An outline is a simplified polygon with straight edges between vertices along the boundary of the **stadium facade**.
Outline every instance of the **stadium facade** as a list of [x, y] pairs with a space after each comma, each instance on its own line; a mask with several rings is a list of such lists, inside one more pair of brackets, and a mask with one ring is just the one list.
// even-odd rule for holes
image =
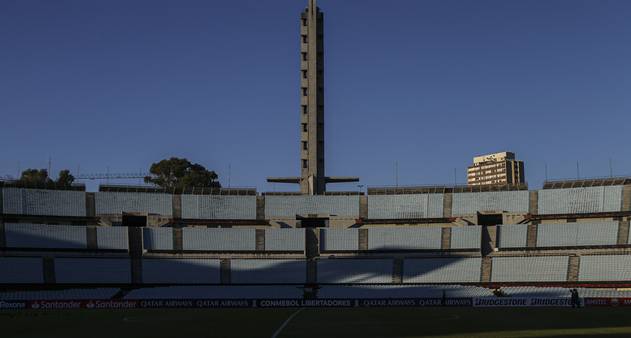
[[[569, 287], [581, 288], [583, 298], [630, 298], [631, 293], [615, 289], [631, 286], [631, 178], [618, 178], [547, 182], [542, 189], [528, 190], [524, 185], [472, 186], [370, 187], [366, 193], [324, 193], [324, 171], [308, 167], [301, 179], [313, 181], [300, 193], [259, 193], [253, 189], [167, 191], [156, 188], [101, 186], [98, 192], [86, 192], [82, 185], [63, 190], [39, 189], [2, 181], [0, 188], [0, 306], [14, 306], [12, 301], [89, 299], [127, 301], [159, 299], [264, 299], [255, 306], [266, 306], [270, 300], [285, 300], [279, 306], [333, 305], [334, 301], [318, 303], [311, 300], [415, 298], [414, 306], [455, 304], [460, 300], [469, 305], [551, 304], [537, 299], [537, 295], [555, 295], [563, 306], [568, 305]], [[321, 16], [312, 1], [303, 16], [302, 32], [317, 32]], [[316, 106], [308, 106], [309, 121], [318, 119], [318, 96], [309, 98]], [[308, 68], [308, 81], [320, 82], [316, 69]], [[198, 307], [212, 307], [213, 302], [196, 303]], [[319, 133], [318, 124], [307, 126]], [[253, 307], [252, 302], [234, 303]], [[77, 306], [95, 306], [80, 301]], [[349, 306], [349, 302], [339, 301], [340, 306]], [[304, 155], [317, 160], [320, 155]], [[28, 303], [40, 307], [43, 303]]]

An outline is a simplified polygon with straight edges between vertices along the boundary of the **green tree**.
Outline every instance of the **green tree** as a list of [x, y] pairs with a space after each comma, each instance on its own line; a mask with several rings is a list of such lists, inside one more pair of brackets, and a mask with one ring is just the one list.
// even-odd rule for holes
[[72, 175], [71, 175], [69, 170], [62, 170], [61, 172], [60, 170], [56, 184], [57, 186], [70, 187], [76, 178]]
[[220, 188], [221, 186], [218, 180], [218, 176], [214, 171], [210, 171], [200, 164], [192, 163], [188, 159], [172, 157], [152, 164], [150, 168], [150, 172], [152, 176], [148, 176], [144, 178], [145, 183], [151, 183], [166, 189], [179, 189], [205, 187]]
[[19, 181], [22, 184], [30, 186], [38, 186], [51, 184], [52, 180], [48, 176], [48, 171], [45, 169], [25, 169], [21, 174]]

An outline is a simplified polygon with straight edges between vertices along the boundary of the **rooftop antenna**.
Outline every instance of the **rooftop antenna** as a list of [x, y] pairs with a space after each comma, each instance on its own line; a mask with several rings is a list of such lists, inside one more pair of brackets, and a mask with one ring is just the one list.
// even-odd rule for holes
[[580, 179], [580, 173], [579, 162], [577, 159], [576, 164], [576, 169], [577, 179]]
[[229, 162], [228, 167], [228, 188], [232, 187], [231, 186], [231, 165]]
[[454, 186], [457, 186], [457, 168], [454, 168]]
[[609, 165], [610, 177], [613, 177], [613, 169], [612, 160], [613, 159], [609, 158]]
[[547, 182], [548, 180], [548, 167], [547, 162], [544, 162], [545, 179]]
[[399, 185], [399, 180], [398, 165], [398, 161], [395, 161], [395, 186], [398, 187]]
[[50, 178], [52, 167], [52, 158], [53, 157], [49, 156], [48, 163], [48, 167], [47, 171]]

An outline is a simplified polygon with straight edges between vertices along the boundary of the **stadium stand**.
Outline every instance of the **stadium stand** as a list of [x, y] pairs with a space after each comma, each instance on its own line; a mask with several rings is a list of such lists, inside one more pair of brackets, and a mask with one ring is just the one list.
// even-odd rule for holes
[[236, 284], [281, 284], [302, 283], [306, 283], [306, 260], [270, 259], [233, 259], [231, 262], [231, 283]]
[[348, 283], [360, 284], [367, 283], [392, 283], [393, 260], [389, 259], [321, 259], [317, 261], [317, 274], [319, 283], [343, 284]]
[[631, 255], [587, 255], [585, 256], [581, 256], [580, 260], [579, 281], [593, 282], [596, 281], [627, 281], [631, 280]]
[[[441, 246], [441, 228], [434, 227], [430, 228], [412, 227], [401, 227], [385, 228], [370, 228], [368, 231], [368, 250], [440, 250]], [[479, 248], [479, 240], [477, 245]]]
[[144, 258], [142, 262], [142, 273], [143, 283], [154, 284], [220, 284], [220, 259], [202, 259], [182, 258], [172, 259]]
[[279, 196], [269, 195], [265, 197], [265, 215], [268, 219], [273, 217], [280, 218], [290, 218], [295, 219], [296, 215], [325, 215], [354, 218], [359, 216], [359, 196]]
[[305, 251], [305, 229], [265, 229], [265, 251]]
[[111, 299], [121, 290], [117, 288], [95, 288], [93, 289], [72, 289], [50, 290], [34, 290], [0, 291], [0, 300], [9, 301], [42, 300], [102, 300]]
[[537, 247], [561, 247], [584, 246], [597, 246], [616, 245], [618, 233], [618, 222], [604, 222], [600, 223], [577, 223], [555, 224], [539, 224], [537, 230]]
[[18, 224], [6, 223], [5, 228], [6, 248], [43, 249], [87, 249], [87, 243], [86, 228], [81, 226], [59, 225], [25, 224]]
[[504, 211], [518, 213], [527, 213], [529, 209], [529, 191], [501, 191], [497, 192], [453, 193], [453, 198], [452, 215], [457, 216], [475, 214], [479, 211]]
[[43, 269], [43, 262], [42, 258], [36, 257], [0, 257], [0, 284], [40, 284], [44, 282]]
[[103, 250], [128, 250], [129, 246], [128, 235], [128, 231], [127, 227], [97, 227], [97, 245], [98, 249]]
[[97, 215], [119, 215], [125, 212], [132, 212], [152, 214], [156, 214], [166, 216], [172, 216], [172, 196], [167, 194], [155, 193], [119, 192], [97, 192], [95, 195], [95, 209]]
[[291, 286], [234, 286], [222, 285], [224, 286], [177, 286], [146, 288], [135, 289], [129, 292], [124, 298], [129, 300], [138, 299], [299, 299], [303, 297], [303, 287]]
[[359, 251], [359, 229], [320, 229], [320, 250], [324, 252], [331, 251]]
[[438, 286], [432, 285], [364, 285], [360, 286], [340, 285], [324, 285], [318, 292], [318, 298], [323, 299], [382, 299], [405, 298], [440, 298], [444, 296], [450, 298], [481, 297], [493, 297], [492, 291], [486, 288], [473, 286], [443, 285]]
[[562, 189], [547, 189], [539, 190], [538, 195], [538, 210], [539, 214], [573, 214], [586, 213], [609, 212], [621, 211], [622, 186], [601, 186], [599, 187], [589, 187]]
[[186, 228], [182, 229], [183, 237], [183, 249], [186, 251], [256, 251], [256, 234], [255, 229], [237, 229], [205, 228], [199, 227], [197, 228]]
[[7, 214], [22, 215], [61, 216], [70, 216], [79, 217], [86, 216], [86, 196], [85, 192], [79, 191], [68, 191], [54, 190], [34, 189], [12, 188], [2, 188], [3, 213]]
[[181, 199], [182, 205], [182, 218], [189, 219], [241, 219], [245, 220], [250, 219], [256, 219], [256, 196], [234, 196], [212, 195], [182, 195]]
[[549, 298], [570, 298], [570, 293], [569, 288], [557, 287], [544, 287], [522, 286], [516, 287], [502, 287], [501, 289], [505, 296], [512, 297], [526, 297]]
[[126, 258], [55, 258], [55, 272], [56, 282], [60, 284], [127, 284], [131, 283], [131, 266], [130, 259]]
[[173, 244], [173, 228], [151, 228], [147, 227], [143, 229], [143, 233], [144, 249], [151, 251], [169, 251], [174, 249]]
[[531, 257], [494, 257], [493, 261], [491, 281], [496, 282], [566, 282], [567, 276], [569, 256], [533, 256]]
[[527, 245], [527, 238], [528, 224], [520, 224], [518, 225], [506, 225], [498, 226], [497, 235], [498, 240], [497, 247], [502, 249], [511, 248], [525, 248]]
[[402, 219], [425, 218], [432, 218], [443, 217], [443, 194], [411, 194], [407, 195], [368, 195], [368, 219]]
[[476, 283], [480, 281], [481, 262], [481, 258], [425, 258], [421, 259], [405, 259], [403, 269], [404, 273], [403, 280], [404, 283]]
[[480, 249], [482, 227], [478, 226], [467, 226], [463, 227], [451, 227], [451, 249]]

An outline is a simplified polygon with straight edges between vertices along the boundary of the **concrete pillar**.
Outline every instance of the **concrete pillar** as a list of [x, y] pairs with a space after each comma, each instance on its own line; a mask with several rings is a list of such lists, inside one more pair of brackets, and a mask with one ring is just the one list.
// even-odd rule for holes
[[313, 228], [305, 228], [306, 257], [307, 259], [311, 259], [320, 256], [320, 230]]
[[529, 191], [529, 213], [532, 215], [537, 215], [538, 213], [538, 192], [539, 191], [535, 190], [533, 191]]
[[85, 200], [86, 206], [86, 216], [89, 217], [96, 217], [95, 202], [95, 193], [86, 193], [85, 196], [86, 202]]
[[527, 230], [527, 242], [526, 246], [529, 248], [535, 248], [537, 245], [537, 233], [538, 225], [536, 224], [529, 224]]
[[264, 220], [266, 219], [265, 212], [265, 196], [257, 196], [256, 199], [256, 219], [259, 220]]
[[447, 250], [451, 249], [451, 230], [453, 230], [449, 227], [445, 227], [447, 228], [442, 228], [441, 237], [441, 250]]
[[255, 232], [255, 245], [256, 251], [264, 251], [266, 250], [265, 241], [265, 231], [267, 230], [261, 229], [256, 229]]
[[142, 257], [132, 257], [130, 261], [131, 267], [131, 280], [132, 284], [141, 284], [143, 283], [142, 270]]
[[569, 256], [569, 258], [567, 276], [567, 281], [570, 282], [577, 282], [578, 280], [580, 265], [580, 256], [576, 255]]
[[231, 284], [231, 260], [229, 259], [221, 259], [220, 262], [220, 283], [223, 284]]
[[55, 284], [56, 282], [55, 266], [54, 257], [46, 256], [42, 258], [43, 260], [43, 269], [44, 283], [47, 284]]
[[6, 248], [6, 236], [4, 222], [1, 218], [0, 220], [0, 248]]
[[629, 242], [629, 235], [630, 221], [628, 220], [619, 220], [619, 225], [617, 239], [617, 244], [620, 245], [627, 245]]
[[306, 279], [307, 283], [317, 283], [317, 260], [308, 260], [307, 262]]
[[173, 250], [177, 252], [182, 252], [183, 250], [183, 238], [182, 229], [180, 228], [172, 228], [173, 234]]
[[447, 218], [448, 217], [452, 217], [452, 213], [453, 195], [452, 193], [445, 193], [443, 196], [443, 217]]
[[403, 281], [403, 274], [404, 276], [403, 266], [404, 266], [402, 258], [395, 258], [393, 261], [392, 284], [401, 284]]
[[86, 230], [87, 250], [97, 250], [98, 248], [97, 233], [97, 227], [95, 226], [88, 226], [87, 225]]
[[369, 230], [364, 228], [360, 228], [359, 230], [358, 228], [358, 246], [359, 250], [368, 250], [368, 242]]
[[482, 258], [482, 261], [480, 275], [480, 282], [483, 283], [489, 283], [491, 282], [492, 272], [492, 258], [487, 256]]
[[359, 198], [359, 218], [366, 219], [368, 218], [368, 196], [364, 195], [361, 195]]
[[144, 248], [142, 227], [128, 227], [128, 241], [129, 253], [131, 257], [142, 257]]
[[496, 247], [497, 231], [497, 226], [483, 226], [482, 231], [481, 242], [482, 240], [481, 247], [480, 245], [483, 257], [492, 253]]
[[631, 211], [631, 185], [625, 185], [624, 187], [623, 185], [622, 196], [621, 207], [621, 211]]
[[182, 195], [178, 194], [173, 194], [172, 197], [172, 218], [175, 219], [182, 219]]

